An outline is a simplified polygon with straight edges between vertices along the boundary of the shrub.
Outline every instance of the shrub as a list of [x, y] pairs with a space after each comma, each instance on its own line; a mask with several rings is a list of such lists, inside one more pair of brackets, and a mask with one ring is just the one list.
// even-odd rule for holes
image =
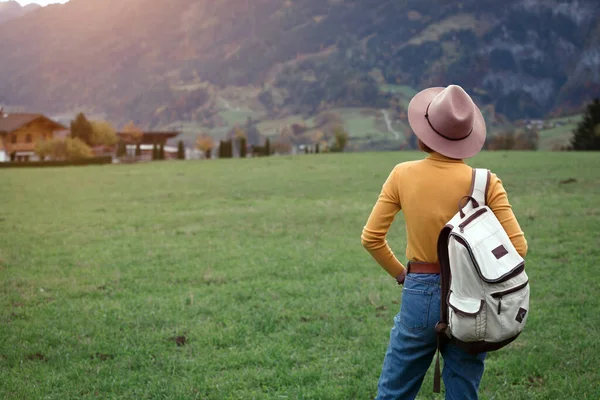
[[98, 145], [104, 145], [111, 146], [117, 143], [118, 139], [115, 131], [111, 124], [105, 121], [90, 121], [92, 129], [91, 141], [91, 145], [95, 146]]
[[206, 134], [205, 134], [198, 136], [196, 140], [196, 148], [201, 151], [205, 154], [206, 158], [210, 159], [212, 154], [212, 150], [214, 147], [214, 139], [210, 136]]
[[240, 139], [239, 137], [239, 145], [240, 157], [242, 158], [246, 158], [247, 156], [247, 144], [246, 139], [245, 137], [241, 137]]
[[335, 142], [331, 149], [332, 152], [343, 152], [347, 144], [348, 140], [348, 135], [344, 128], [340, 127], [336, 127], [334, 131], [334, 138]]
[[181, 160], [184, 160], [185, 158], [185, 149], [183, 141], [180, 140], [178, 143], [178, 149], [177, 158]]
[[93, 156], [93, 153], [90, 147], [82, 140], [78, 138], [68, 138], [64, 140], [65, 144], [64, 146], [66, 150], [66, 158], [69, 160], [80, 160], [94, 157]]
[[126, 155], [126, 146], [124, 142], [119, 140], [117, 148], [116, 155], [118, 158], [123, 157]]
[[587, 106], [582, 120], [578, 125], [574, 132], [571, 141], [572, 150], [600, 150], [600, 99], [596, 98], [592, 103]]

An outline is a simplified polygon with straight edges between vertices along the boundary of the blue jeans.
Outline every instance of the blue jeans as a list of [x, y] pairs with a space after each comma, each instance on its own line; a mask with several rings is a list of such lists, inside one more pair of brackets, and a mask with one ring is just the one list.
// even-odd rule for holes
[[[417, 396], [426, 373], [432, 362], [437, 346], [435, 327], [440, 317], [440, 276], [436, 274], [407, 274], [402, 293], [402, 301], [400, 313], [394, 318], [394, 325], [391, 331], [389, 345], [384, 360], [381, 375], [379, 380], [377, 400], [406, 400], [413, 399]], [[472, 356], [453, 344], [445, 344], [442, 353], [444, 363], [442, 375], [447, 400], [464, 399], [478, 399], [478, 387], [484, 371], [485, 353]]]

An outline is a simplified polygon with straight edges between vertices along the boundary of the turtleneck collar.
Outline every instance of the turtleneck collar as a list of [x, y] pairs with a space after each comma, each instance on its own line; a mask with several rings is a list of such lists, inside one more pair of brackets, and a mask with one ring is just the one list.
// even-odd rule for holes
[[436, 152], [431, 152], [426, 158], [435, 161], [437, 161], [453, 163], [464, 163], [464, 160], [460, 159], [455, 159], [447, 157], [441, 154]]

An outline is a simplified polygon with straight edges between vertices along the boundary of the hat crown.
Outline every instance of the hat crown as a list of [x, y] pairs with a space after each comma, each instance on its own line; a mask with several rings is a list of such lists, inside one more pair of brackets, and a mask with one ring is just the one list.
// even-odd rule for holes
[[459, 140], [468, 137], [473, 129], [475, 114], [475, 104], [471, 98], [460, 86], [454, 85], [450, 85], [439, 93], [430, 103], [427, 113], [428, 120], [434, 130], [445, 137], [452, 140]]

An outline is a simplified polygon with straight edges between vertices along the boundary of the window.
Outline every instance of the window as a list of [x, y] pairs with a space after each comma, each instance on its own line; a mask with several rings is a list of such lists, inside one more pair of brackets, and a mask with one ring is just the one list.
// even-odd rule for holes
[[14, 133], [11, 137], [11, 142], [12, 144], [16, 144], [17, 142], [17, 135], [15, 134]]
[[26, 137], [26, 143], [31, 143], [32, 141], [32, 139], [31, 134], [27, 134]]

